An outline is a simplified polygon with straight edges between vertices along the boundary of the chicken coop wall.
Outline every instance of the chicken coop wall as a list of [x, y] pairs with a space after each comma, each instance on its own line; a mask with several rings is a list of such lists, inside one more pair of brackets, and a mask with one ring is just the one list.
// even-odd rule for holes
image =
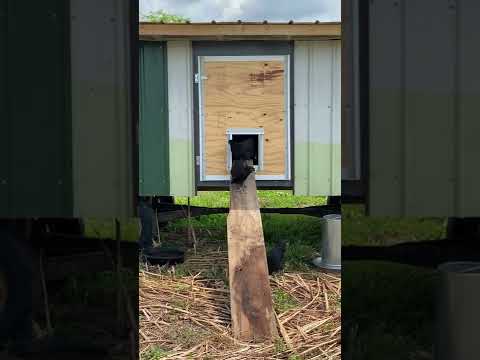
[[[191, 196], [202, 189], [223, 190], [228, 189], [229, 183], [227, 170], [228, 158], [227, 135], [229, 129], [258, 130], [264, 125], [246, 123], [239, 126], [233, 122], [221, 127], [216, 139], [218, 166], [221, 170], [220, 179], [202, 177], [202, 143], [201, 110], [202, 94], [199, 90], [198, 77], [204, 76], [200, 70], [204, 57], [242, 57], [264, 57], [283, 57], [287, 72], [283, 86], [285, 105], [276, 109], [279, 123], [281, 118], [284, 133], [275, 135], [275, 139], [285, 139], [273, 151], [286, 153], [278, 163], [283, 164], [278, 174], [263, 172], [260, 168], [257, 178], [257, 188], [272, 188], [293, 189], [297, 195], [331, 196], [340, 194], [340, 50], [340, 40], [317, 40], [287, 41], [280, 40], [206, 41], [166, 40], [167, 74], [162, 78], [167, 79], [168, 97], [168, 119], [151, 113], [153, 121], [164, 121], [167, 126], [161, 135], [168, 143], [169, 155], [155, 149], [159, 163], [167, 155], [169, 164], [168, 178], [169, 192], [154, 186], [147, 195]], [[264, 129], [264, 168], [268, 170], [271, 152], [266, 143], [271, 140], [269, 129]], [[149, 125], [149, 121], [142, 121], [142, 114], [139, 122], [143, 133], [159, 130], [142, 128]], [[148, 71], [141, 77], [147, 81], [153, 81]], [[150, 94], [150, 101], [155, 101], [156, 94]], [[282, 127], [276, 126], [274, 132]]]

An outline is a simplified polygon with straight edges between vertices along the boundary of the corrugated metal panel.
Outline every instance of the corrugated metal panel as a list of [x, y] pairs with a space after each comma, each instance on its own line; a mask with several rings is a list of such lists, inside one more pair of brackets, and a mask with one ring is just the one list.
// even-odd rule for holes
[[140, 50], [140, 99], [139, 150], [140, 155], [139, 164], [140, 175], [139, 180], [140, 195], [169, 195], [169, 138], [167, 92], [167, 67], [166, 42], [142, 42]]
[[341, 133], [340, 98], [341, 88], [340, 83], [341, 79], [340, 74], [341, 62], [340, 58], [341, 48], [341, 41], [335, 40], [331, 41], [295, 41], [294, 87], [295, 107], [295, 147], [294, 151], [295, 155], [294, 167], [295, 183], [294, 191], [296, 195], [309, 195], [328, 196], [341, 195]]
[[480, 100], [480, 85], [472, 79], [478, 79], [479, 50], [470, 36], [476, 29], [474, 13], [478, 14], [480, 4], [471, 0], [447, 1], [426, 0], [422, 1], [405, 0], [401, 1], [376, 1], [370, 4], [370, 160], [369, 208], [371, 215], [411, 216], [480, 216], [480, 168], [474, 165], [480, 150], [478, 139], [479, 123], [475, 115], [474, 104]]
[[7, 0], [0, 0], [0, 120], [0, 203], [0, 216], [6, 216], [8, 213], [10, 199], [9, 198], [8, 183], [7, 183], [9, 167], [9, 124], [7, 95], [8, 93], [7, 76], [8, 72], [7, 67], [7, 33], [8, 29], [7, 14], [8, 9]]
[[129, 27], [130, 2], [113, 0], [98, 1], [92, 0], [71, 0], [72, 86], [73, 158], [75, 216], [120, 217], [133, 215], [133, 205], [132, 134], [130, 94], [130, 70]]
[[360, 152], [360, 124], [359, 120], [360, 116], [359, 85], [359, 27], [358, 16], [353, 15], [359, 13], [358, 0], [348, 0], [342, 3], [342, 31], [343, 35], [342, 42], [343, 50], [347, 55], [342, 62], [342, 122], [341, 126], [342, 146], [342, 180], [360, 180], [361, 167]]
[[173, 196], [192, 196], [195, 194], [194, 182], [194, 161], [193, 138], [193, 101], [192, 88], [193, 84], [192, 61], [192, 51], [191, 42], [187, 40], [174, 40], [167, 42], [168, 72], [169, 76], [168, 81], [169, 131], [170, 194]]
[[[3, 14], [1, 23], [3, 40], [2, 63], [3, 74], [2, 85], [4, 89], [2, 119], [2, 137], [6, 137], [2, 151], [7, 158], [2, 159], [1, 211], [0, 216], [23, 217], [71, 215], [72, 196], [71, 191], [70, 152], [70, 124], [68, 120], [68, 74], [67, 57], [68, 41], [65, 37], [67, 30], [67, 11], [65, 2], [58, 0], [27, 3], [16, 1], [2, 1]], [[35, 41], [25, 41], [32, 38], [32, 28], [35, 29]]]

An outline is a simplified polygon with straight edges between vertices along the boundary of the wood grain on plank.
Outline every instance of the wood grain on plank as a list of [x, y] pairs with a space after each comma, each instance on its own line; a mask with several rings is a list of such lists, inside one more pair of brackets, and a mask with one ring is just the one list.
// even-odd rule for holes
[[228, 128], [264, 128], [264, 169], [258, 172], [259, 175], [283, 175], [285, 171], [285, 151], [286, 115], [284, 89], [284, 66], [282, 61], [241, 61], [235, 62], [227, 61], [209, 62], [204, 65], [206, 78], [203, 82], [204, 98], [206, 175], [229, 175], [226, 167], [227, 155], [227, 141], [226, 132]]
[[231, 196], [229, 213], [227, 223], [230, 291], [232, 325], [234, 336], [237, 340], [259, 342], [272, 339], [278, 336], [276, 325], [269, 279], [261, 216], [260, 214], [254, 173], [251, 173], [245, 181], [243, 185], [231, 184], [230, 192]]
[[231, 24], [213, 24], [209, 23], [191, 24], [172, 24], [150, 23], [139, 23], [139, 35], [141, 39], [156, 40], [168, 38], [185, 37], [189, 38], [208, 37], [216, 38], [221, 37], [260, 37], [264, 38], [281, 37], [287, 38], [294, 37], [340, 38], [341, 34], [341, 24], [337, 22], [335, 23], [321, 23], [317, 24], [311, 23], [297, 24]]

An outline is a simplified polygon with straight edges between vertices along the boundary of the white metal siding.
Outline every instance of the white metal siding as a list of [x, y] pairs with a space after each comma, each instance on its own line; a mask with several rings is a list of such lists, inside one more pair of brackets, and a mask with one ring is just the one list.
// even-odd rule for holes
[[131, 139], [130, 68], [131, 53], [129, 47], [130, 30], [129, 25], [130, 10], [128, 0], [107, 0], [103, 1], [87, 0], [71, 0], [71, 58], [73, 161], [74, 215], [80, 217], [126, 217], [133, 216], [133, 180]]
[[173, 196], [195, 196], [194, 179], [193, 119], [193, 86], [192, 53], [191, 42], [187, 40], [174, 40], [167, 42], [168, 72], [168, 96], [169, 118], [169, 138], [170, 160], [170, 194]]
[[480, 2], [472, 0], [446, 1], [427, 0], [421, 1], [404, 0], [400, 1], [376, 1], [370, 4], [370, 132], [369, 207], [371, 215], [398, 216], [480, 216], [480, 168], [478, 164], [480, 124], [477, 107], [480, 100], [479, 69], [480, 51], [472, 35], [477, 29], [477, 16], [480, 10]]
[[341, 42], [337, 40], [329, 40], [327, 41], [295, 41], [294, 59], [294, 110], [295, 132], [294, 136], [295, 150], [294, 172], [295, 178], [295, 195], [309, 195], [328, 196], [341, 195], [341, 118], [340, 114], [341, 78]]

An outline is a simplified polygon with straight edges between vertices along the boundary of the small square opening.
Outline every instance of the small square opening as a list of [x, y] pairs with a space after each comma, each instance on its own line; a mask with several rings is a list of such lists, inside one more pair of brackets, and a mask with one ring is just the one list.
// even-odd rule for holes
[[[263, 170], [263, 150], [264, 132], [263, 128], [238, 128], [236, 129], [227, 129], [227, 170], [230, 171], [233, 159], [232, 148], [229, 141], [233, 140], [234, 151], [237, 152], [234, 157], [239, 158], [242, 156], [251, 158], [256, 171]], [[235, 144], [241, 144], [240, 146], [236, 146]], [[242, 152], [246, 152], [246, 154], [242, 154]]]
[[[235, 142], [246, 144], [250, 145], [248, 140], [251, 139], [251, 143], [254, 147], [252, 149], [248, 148], [251, 146], [244, 146], [242, 150], [243, 150], [248, 153], [254, 152], [253, 153], [252, 159], [253, 161], [253, 165], [259, 166], [259, 146], [258, 148], [259, 140], [259, 135], [257, 134], [247, 134], [249, 135], [241, 134], [233, 134], [231, 139]], [[235, 160], [235, 157], [233, 153], [232, 155], [232, 159]], [[251, 156], [249, 154], [247, 157]]]

